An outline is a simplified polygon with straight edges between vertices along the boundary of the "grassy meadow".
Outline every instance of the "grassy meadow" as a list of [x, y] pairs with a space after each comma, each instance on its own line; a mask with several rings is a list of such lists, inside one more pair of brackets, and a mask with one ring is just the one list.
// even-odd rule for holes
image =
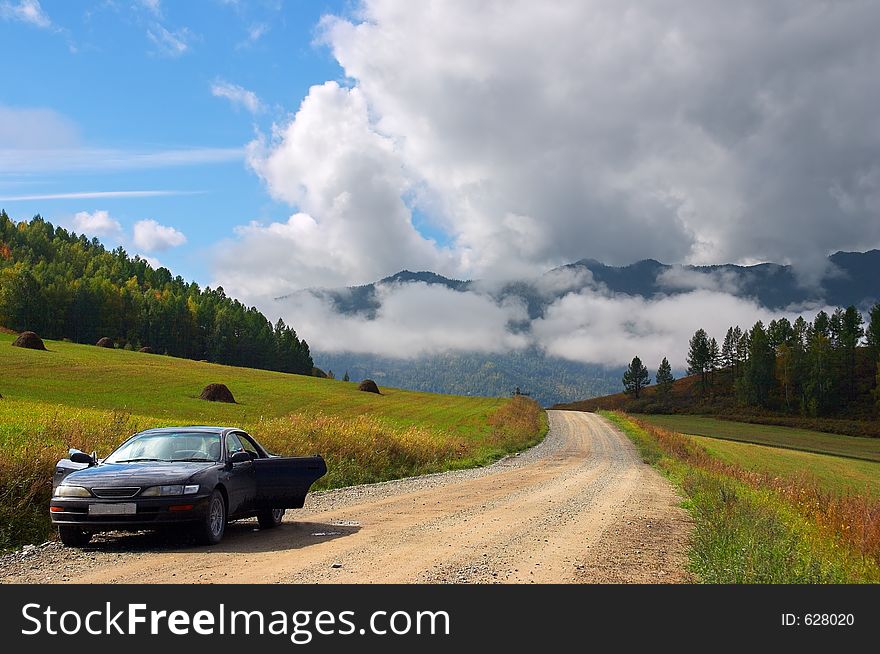
[[[327, 459], [329, 472], [316, 487], [328, 488], [477, 465], [481, 465], [540, 441], [547, 429], [546, 416], [537, 404], [526, 398], [485, 398], [429, 394], [381, 387], [382, 396], [356, 390], [358, 384], [192, 361], [142, 353], [46, 340], [47, 352], [10, 347], [13, 335], [0, 333], [0, 446], [5, 455], [0, 465], [0, 549], [46, 538], [50, 533], [47, 511], [53, 465], [71, 446], [105, 455], [134, 431], [156, 426], [206, 424], [238, 426], [248, 431], [270, 450], [287, 455], [320, 453]], [[197, 398], [207, 383], [226, 383], [238, 404], [211, 403]]]
[[638, 447], [644, 460], [662, 470], [684, 493], [686, 506], [696, 520], [690, 551], [690, 568], [701, 581], [709, 583], [880, 583], [880, 491], [878, 480], [880, 463], [684, 434], [619, 412], [601, 412], [623, 430]]
[[653, 414], [638, 416], [642, 421], [681, 433], [803, 451], [808, 452], [860, 459], [876, 462], [880, 462], [880, 439], [842, 435], [792, 427], [739, 422], [694, 415], [668, 415]]
[[698, 436], [692, 436], [693, 440], [699, 444], [712, 456], [726, 463], [746, 469], [779, 477], [795, 478], [800, 477], [808, 478], [827, 491], [840, 494], [858, 494], [863, 493], [880, 498], [880, 463], [876, 462], [815, 453]]

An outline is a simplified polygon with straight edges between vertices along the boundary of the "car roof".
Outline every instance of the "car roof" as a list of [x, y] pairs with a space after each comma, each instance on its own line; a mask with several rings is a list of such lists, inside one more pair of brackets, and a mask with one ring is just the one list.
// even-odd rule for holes
[[177, 433], [183, 431], [194, 432], [217, 433], [223, 433], [231, 431], [245, 431], [241, 429], [234, 427], [208, 426], [184, 425], [180, 426], [148, 429], [138, 433], [153, 433], [157, 434], [166, 433]]

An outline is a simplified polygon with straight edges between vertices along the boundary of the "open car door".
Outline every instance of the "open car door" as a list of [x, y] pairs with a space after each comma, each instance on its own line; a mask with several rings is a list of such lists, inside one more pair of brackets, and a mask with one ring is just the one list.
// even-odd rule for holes
[[257, 507], [275, 509], [302, 508], [307, 494], [312, 484], [327, 472], [326, 463], [320, 455], [309, 457], [277, 457], [261, 458], [253, 460], [257, 485]]

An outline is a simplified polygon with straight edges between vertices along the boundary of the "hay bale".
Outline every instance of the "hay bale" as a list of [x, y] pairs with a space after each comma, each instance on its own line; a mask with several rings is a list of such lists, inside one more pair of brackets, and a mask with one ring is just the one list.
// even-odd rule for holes
[[373, 380], [369, 379], [363, 379], [358, 386], [358, 390], [377, 394], [381, 394], [379, 389], [377, 385]]
[[236, 403], [236, 402], [231, 392], [226, 385], [222, 384], [213, 383], [206, 386], [203, 390], [200, 396], [200, 399], [213, 402]]
[[115, 347], [113, 341], [108, 337], [102, 337], [97, 341], [96, 346], [98, 347], [109, 348], [111, 349]]
[[12, 343], [13, 346], [29, 349], [46, 351], [45, 345], [42, 340], [38, 335], [31, 331], [25, 331], [20, 334]]
[[142, 353], [153, 354], [155, 354], [155, 350], [152, 348], [148, 346], [143, 346], [145, 347], [141, 347], [138, 351]]

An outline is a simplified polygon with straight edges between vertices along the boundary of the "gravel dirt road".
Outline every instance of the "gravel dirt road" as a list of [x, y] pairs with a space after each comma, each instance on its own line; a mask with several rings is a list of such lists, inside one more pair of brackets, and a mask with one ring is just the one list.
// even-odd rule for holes
[[54, 542], [0, 557], [0, 581], [11, 583], [47, 582], [156, 583], [344, 582], [363, 583], [576, 583], [580, 582], [669, 583], [688, 581], [685, 555], [691, 523], [674, 490], [658, 473], [643, 463], [627, 438], [597, 414], [549, 411], [551, 431], [540, 446], [482, 469], [453, 472], [311, 494], [303, 510], [289, 511], [281, 528], [260, 532], [253, 521], [231, 524], [220, 546], [200, 547], [149, 534], [109, 534], [96, 536], [92, 545], [82, 551], [67, 549]]

